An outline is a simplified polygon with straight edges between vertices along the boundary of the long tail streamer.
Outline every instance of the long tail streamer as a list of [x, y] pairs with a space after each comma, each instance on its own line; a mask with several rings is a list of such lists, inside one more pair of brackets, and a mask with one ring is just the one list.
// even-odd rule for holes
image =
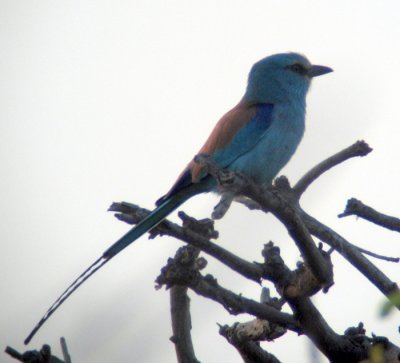
[[24, 341], [25, 346], [29, 343], [33, 337], [41, 327], [50, 317], [63, 303], [72, 293], [90, 277], [98, 270], [108, 262], [112, 257], [106, 259], [102, 256], [91, 265], [72, 283], [68, 287], [52, 305], [43, 316], [28, 336]]
[[28, 344], [37, 332], [50, 317], [68, 298], [76, 290], [88, 279], [116, 255], [141, 236], [162, 222], [166, 217], [170, 213], [177, 208], [186, 200], [190, 197], [201, 192], [206, 191], [202, 185], [195, 185], [194, 187], [184, 189], [167, 199], [130, 230], [110, 247], [71, 284], [50, 307], [37, 324], [32, 331], [24, 341], [25, 344]]

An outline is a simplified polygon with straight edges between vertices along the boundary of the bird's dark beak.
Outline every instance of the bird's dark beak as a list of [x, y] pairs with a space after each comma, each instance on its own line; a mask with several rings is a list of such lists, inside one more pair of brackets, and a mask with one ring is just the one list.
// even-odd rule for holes
[[329, 67], [318, 65], [313, 65], [309, 68], [308, 73], [309, 77], [311, 78], [326, 74], [334, 71], [333, 70], [333, 69]]

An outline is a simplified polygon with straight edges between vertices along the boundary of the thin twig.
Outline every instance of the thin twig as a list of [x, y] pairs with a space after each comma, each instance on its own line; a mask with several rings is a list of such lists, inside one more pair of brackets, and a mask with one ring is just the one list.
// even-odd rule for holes
[[372, 150], [366, 142], [362, 141], [357, 141], [356, 143], [337, 153], [323, 161], [318, 164], [305, 174], [296, 184], [293, 188], [294, 193], [300, 198], [300, 197], [306, 190], [317, 178], [330, 169], [335, 166], [351, 158], [365, 156], [372, 151]]
[[61, 337], [60, 339], [60, 343], [63, 355], [64, 361], [66, 363], [72, 363], [71, 357], [68, 351], [68, 349], [66, 341], [64, 337]]
[[351, 197], [348, 201], [344, 212], [338, 215], [339, 218], [346, 217], [346, 216], [355, 215], [359, 217], [381, 226], [388, 229], [395, 231], [400, 232], [400, 219], [398, 218], [381, 213], [370, 207], [362, 203], [361, 201]]
[[303, 211], [303, 219], [312, 234], [335, 249], [338, 252], [346, 259], [357, 269], [373, 284], [388, 298], [394, 293], [400, 291], [396, 283], [392, 281], [379, 269], [370, 261], [356, 248], [344, 238], [332, 229], [318, 221], [314, 218]]
[[24, 362], [23, 357], [23, 355], [19, 352], [13, 348], [9, 346], [7, 346], [5, 350], [5, 352], [13, 358], [20, 361], [20, 362]]
[[396, 263], [400, 262], [400, 258], [398, 257], [393, 257], [381, 255], [368, 250], [362, 248], [357, 246], [355, 246], [359, 251], [365, 254], [375, 258], [390, 262], [394, 262]]

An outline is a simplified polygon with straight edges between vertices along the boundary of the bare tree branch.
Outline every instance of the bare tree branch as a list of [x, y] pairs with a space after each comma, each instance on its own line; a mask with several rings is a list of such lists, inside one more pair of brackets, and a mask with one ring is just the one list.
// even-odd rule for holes
[[242, 358], [245, 363], [280, 363], [280, 361], [273, 355], [269, 353], [262, 349], [259, 343], [253, 340], [243, 338], [243, 336], [236, 334], [235, 327], [221, 326], [219, 331], [220, 335], [224, 336], [228, 342], [234, 346], [238, 351]]
[[[265, 274], [262, 268], [258, 265], [247, 261], [237, 256], [225, 249], [212, 242], [207, 238], [191, 229], [191, 227], [184, 228], [167, 220], [165, 220], [151, 231], [151, 237], [158, 235], [167, 235], [178, 239], [200, 249], [243, 276], [260, 284], [262, 278], [269, 278]], [[120, 203], [113, 203], [108, 210], [118, 212], [115, 217], [129, 224], [135, 224], [148, 215], [149, 211], [133, 204], [124, 202]], [[185, 216], [183, 219], [187, 218], [186, 214], [179, 212], [180, 217]]]
[[[195, 355], [194, 349], [191, 336], [191, 329], [190, 300], [187, 293], [188, 288], [184, 286], [175, 285], [170, 287], [170, 308], [172, 325], [173, 335], [170, 339], [174, 344], [178, 361], [178, 363], [199, 363]], [[199, 270], [206, 266], [204, 264], [199, 264], [199, 262], [205, 262], [205, 259], [198, 259], [200, 251], [199, 249], [187, 246], [179, 249], [174, 257], [190, 269]]]
[[379, 212], [372, 208], [362, 203], [361, 201], [351, 197], [348, 201], [344, 212], [338, 215], [339, 218], [346, 217], [346, 216], [355, 215], [385, 228], [395, 231], [400, 232], [400, 219], [395, 217], [390, 216]]
[[[388, 278], [371, 262], [363, 256], [361, 252], [337, 233], [310, 216], [299, 207], [295, 205], [295, 195], [291, 194], [290, 186], [285, 186], [281, 179], [279, 183], [278, 189], [270, 189], [262, 191], [261, 188], [256, 185], [242, 176], [232, 173], [231, 179], [226, 177], [227, 171], [224, 172], [224, 177], [220, 177], [220, 172], [213, 165], [209, 166], [205, 158], [198, 160], [204, 163], [209, 167], [211, 173], [215, 173], [217, 180], [228, 180], [228, 183], [223, 183], [226, 189], [229, 185], [235, 193], [244, 195], [257, 202], [262, 208], [262, 210], [269, 211], [275, 215], [286, 227], [300, 250], [306, 262], [313, 271], [314, 276], [319, 277], [320, 281], [332, 281], [331, 273], [314, 243], [308, 236], [309, 232], [334, 248], [347, 259], [358, 269], [388, 298], [393, 293], [398, 291], [398, 286]], [[348, 151], [342, 153], [348, 155]], [[333, 158], [338, 161], [341, 158]]]
[[[315, 283], [312, 276], [308, 276], [306, 272], [298, 269], [299, 273], [303, 275], [295, 283], [279, 272], [273, 276], [275, 279], [274, 283], [278, 291], [282, 293], [287, 302], [292, 309], [295, 317], [297, 317], [302, 330], [329, 359], [333, 363], [357, 363], [368, 356], [371, 348], [370, 340], [365, 335], [365, 330], [360, 326], [349, 331], [348, 334], [342, 335], [337, 334], [329, 325], [315, 306], [311, 301], [308, 296], [313, 289], [311, 286]], [[265, 258], [265, 265], [270, 265], [275, 267], [281, 265], [285, 266], [284, 262], [280, 256], [278, 248], [269, 243], [264, 248], [263, 254]], [[355, 339], [353, 333], [364, 334], [361, 338]], [[285, 271], [289, 270], [286, 266]], [[277, 269], [282, 271], [282, 268]]]
[[5, 352], [13, 358], [20, 361], [21, 362], [23, 362], [23, 359], [22, 354], [13, 348], [9, 346], [7, 346], [5, 350]]
[[362, 254], [362, 253], [339, 234], [315, 219], [303, 211], [302, 214], [303, 218], [311, 233], [318, 238], [332, 247], [351, 263], [355, 267], [389, 299], [392, 293], [399, 292], [399, 289], [396, 283], [392, 281], [379, 269]]
[[178, 361], [178, 363], [199, 363], [195, 355], [194, 349], [191, 337], [191, 331], [190, 300], [187, 294], [188, 287], [182, 286], [172, 286], [170, 290], [170, 305], [172, 325], [173, 335], [170, 339], [174, 344]]
[[204, 167], [208, 173], [217, 179], [222, 190], [226, 189], [233, 193], [245, 196], [255, 201], [261, 206], [264, 211], [273, 213], [275, 217], [283, 223], [299, 249], [305, 261], [313, 271], [314, 274], [326, 288], [333, 284], [332, 270], [327, 267], [324, 260], [310, 234], [299, 215], [297, 209], [292, 200], [286, 200], [291, 195], [286, 195], [278, 190], [273, 188], [264, 189], [245, 176], [240, 174], [218, 169], [215, 164], [209, 157], [202, 155], [197, 155], [194, 160]]
[[[169, 259], [167, 265], [161, 270], [161, 274], [157, 277], [156, 282], [158, 287], [165, 286], [168, 288], [175, 285], [182, 286], [186, 286], [190, 288], [199, 295], [209, 298], [219, 303], [228, 311], [234, 315], [245, 313], [253, 315], [257, 317], [283, 326], [296, 332], [300, 332], [299, 327], [291, 314], [284, 313], [273, 307], [263, 304], [236, 294], [226, 289], [219, 285], [215, 278], [210, 275], [203, 276], [198, 270], [204, 266], [204, 259], [193, 263], [186, 255], [192, 253], [191, 250], [181, 247], [176, 254], [174, 259]], [[184, 254], [182, 249], [187, 250]]]
[[[351, 344], [348, 339], [336, 333], [329, 325], [308, 297], [317, 291], [317, 281], [313, 275], [307, 273], [307, 269], [299, 267], [297, 271], [291, 272], [289, 280], [284, 273], [277, 272], [273, 277], [276, 289], [281, 293], [292, 309], [299, 322], [301, 327], [304, 332], [325, 355], [332, 361], [342, 351], [345, 346]], [[278, 267], [278, 270], [290, 271], [285, 264], [279, 253], [279, 249], [270, 242], [264, 247], [263, 254], [265, 261], [265, 265], [274, 268]], [[329, 254], [326, 253], [327, 263], [330, 263]]]
[[[258, 362], [273, 363], [279, 363], [279, 361], [276, 357], [262, 349], [259, 342], [264, 340], [268, 341], [272, 341], [284, 335], [287, 331], [287, 329], [279, 325], [271, 323], [269, 321], [256, 318], [257, 319], [242, 323], [236, 323], [231, 326], [226, 325], [222, 326], [220, 325], [219, 333], [226, 338], [228, 342], [234, 346], [242, 357], [245, 362], [254, 363]], [[282, 308], [282, 301], [279, 300], [270, 296], [270, 289], [263, 287], [261, 295], [260, 302], [276, 308], [279, 310]]]
[[22, 354], [13, 348], [8, 346], [6, 347], [5, 352], [15, 359], [25, 363], [66, 363], [57, 357], [51, 354], [51, 349], [48, 344], [44, 344], [40, 350], [41, 351], [34, 350], [30, 350], [23, 353]]
[[317, 178], [330, 169], [335, 166], [351, 158], [356, 157], [360, 157], [365, 156], [371, 152], [372, 150], [366, 142], [362, 141], [358, 141], [352, 145], [337, 153], [323, 161], [318, 164], [305, 174], [296, 184], [293, 188], [294, 193], [299, 197], [303, 194], [306, 190]]
[[64, 361], [66, 363], [72, 363], [71, 357], [68, 351], [68, 349], [65, 338], [63, 337], [60, 338], [60, 343], [63, 355]]
[[[190, 336], [190, 316], [186, 290], [190, 288], [199, 295], [216, 301], [232, 314], [249, 313], [257, 318], [249, 322], [221, 328], [221, 333], [239, 352], [245, 362], [279, 363], [278, 359], [261, 348], [258, 341], [269, 338], [286, 329], [306, 334], [329, 359], [331, 363], [370, 363], [367, 359], [376, 341], [367, 337], [361, 323], [357, 328], [350, 328], [344, 335], [336, 334], [309, 298], [322, 289], [326, 292], [333, 283], [333, 268], [330, 258], [331, 251], [336, 250], [371, 281], [389, 300], [395, 293], [399, 293], [399, 287], [362, 254], [366, 254], [378, 258], [393, 261], [398, 259], [382, 256], [353, 245], [340, 235], [305, 212], [299, 205], [299, 198], [318, 177], [334, 166], [353, 157], [366, 155], [372, 150], [365, 142], [360, 141], [322, 162], [305, 174], [292, 189], [285, 177], [276, 178], [274, 186], [264, 188], [257, 185], [243, 175], [220, 169], [205, 155], [198, 155], [194, 160], [206, 168], [207, 172], [216, 178], [223, 198], [214, 211], [214, 216], [220, 217], [224, 215], [233, 199], [239, 201], [254, 209], [259, 209], [267, 213], [271, 213], [284, 224], [304, 259], [304, 264], [300, 263], [294, 271], [288, 268], [281, 257], [279, 249], [270, 242], [263, 247], [264, 263], [252, 263], [244, 260], [210, 241], [218, 236], [210, 219], [198, 221], [180, 211], [179, 215], [183, 222], [183, 228], [166, 220], [150, 232], [150, 238], [165, 234], [176, 238], [194, 247], [180, 248], [174, 259], [170, 259], [157, 279], [158, 286], [166, 285], [171, 290], [171, 304], [180, 307], [171, 309], [175, 326], [173, 340], [176, 344], [177, 331], [181, 329], [184, 345], [177, 352], [178, 357], [183, 357], [185, 351], [189, 351], [189, 359], [177, 358], [181, 361], [196, 362]], [[264, 279], [271, 281], [280, 295], [279, 305], [259, 303], [228, 290], [219, 285], [216, 279], [210, 275], [203, 276], [199, 271], [207, 264], [203, 257], [198, 257], [198, 248], [214, 257], [243, 276], [259, 283]], [[137, 223], [147, 215], [148, 211], [127, 203], [114, 203], [109, 209], [118, 212], [116, 217], [128, 223]], [[323, 251], [321, 242], [317, 247], [312, 235], [332, 248], [327, 252]], [[292, 309], [293, 315], [280, 311], [285, 302]], [[380, 214], [379, 218], [371, 217], [390, 224], [388, 217]], [[399, 348], [391, 345], [390, 355]], [[181, 316], [175, 312], [180, 310]]]

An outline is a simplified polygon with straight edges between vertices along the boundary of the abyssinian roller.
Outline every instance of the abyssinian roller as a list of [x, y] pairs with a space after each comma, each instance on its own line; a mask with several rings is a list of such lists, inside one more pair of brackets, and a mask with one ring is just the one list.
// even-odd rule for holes
[[[199, 152], [208, 156], [213, 163], [219, 168], [242, 173], [255, 182], [264, 185], [270, 184], [274, 178], [290, 159], [295, 152], [304, 134], [305, 126], [306, 96], [313, 78], [331, 72], [331, 68], [319, 65], [312, 65], [306, 57], [297, 53], [282, 53], [266, 57], [254, 64], [250, 71], [246, 90], [240, 102], [224, 115], [218, 122]], [[168, 193], [157, 201], [157, 207], [145, 218], [104, 252], [102, 256], [74, 281], [49, 309], [25, 341], [27, 343], [50, 316], [84, 281], [122, 250], [163, 221], [166, 217], [187, 200], [197, 194], [214, 191], [218, 192], [216, 180], [206, 172], [201, 165], [191, 161], [186, 167]]]

